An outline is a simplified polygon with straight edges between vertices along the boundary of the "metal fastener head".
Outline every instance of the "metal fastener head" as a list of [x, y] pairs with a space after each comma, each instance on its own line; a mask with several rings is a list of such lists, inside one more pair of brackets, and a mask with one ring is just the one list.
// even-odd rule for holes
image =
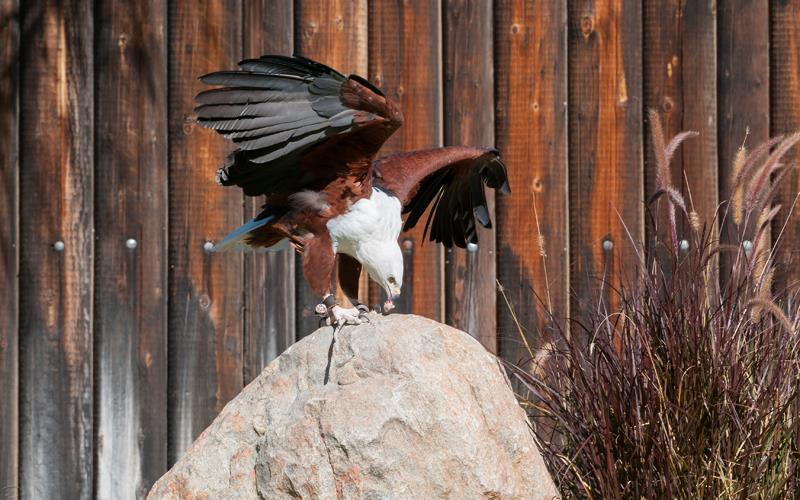
[[753, 243], [749, 240], [745, 240], [743, 243], [743, 247], [746, 253], [747, 252], [751, 252], [753, 248]]
[[130, 249], [135, 249], [138, 245], [138, 243], [136, 239], [132, 238], [128, 238], [125, 243], [126, 247]]
[[605, 239], [602, 243], [602, 247], [604, 251], [610, 251], [613, 249], [614, 245], [613, 241], [609, 239]]
[[203, 244], [203, 248], [206, 253], [207, 251], [207, 253], [212, 251], [214, 247], [214, 243], [211, 241], [207, 241]]
[[684, 239], [681, 239], [679, 243], [679, 247], [681, 251], [686, 252], [689, 250], [689, 245], [690, 247], [688, 240]]
[[478, 246], [476, 243], [470, 242], [469, 242], [466, 247], [466, 250], [469, 252], [477, 252], [478, 248]]
[[62, 240], [58, 240], [53, 244], [53, 248], [57, 251], [60, 252], [64, 250], [65, 248], [65, 244]]

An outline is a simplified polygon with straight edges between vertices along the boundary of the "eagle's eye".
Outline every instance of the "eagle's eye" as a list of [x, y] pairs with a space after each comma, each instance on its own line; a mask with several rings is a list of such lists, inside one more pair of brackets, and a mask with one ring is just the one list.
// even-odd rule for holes
[[396, 281], [394, 277], [392, 276], [391, 275], [388, 279], [389, 284], [394, 285], [396, 284]]

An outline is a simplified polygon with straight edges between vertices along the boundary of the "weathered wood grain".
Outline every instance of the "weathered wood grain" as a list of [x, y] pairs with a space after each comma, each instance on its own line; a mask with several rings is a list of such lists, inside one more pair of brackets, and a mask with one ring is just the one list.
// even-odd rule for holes
[[[281, 353], [295, 341], [295, 258], [293, 249], [287, 249], [276, 253], [249, 253], [244, 256], [245, 307], [244, 312], [244, 382], [248, 383], [260, 373], [264, 366]], [[290, 55], [293, 51], [293, 0], [257, 0], [244, 2], [242, 25], [244, 41], [243, 58], [256, 57], [267, 54], [279, 54]], [[245, 197], [245, 218], [249, 219], [258, 214], [264, 198]]]
[[629, 231], [637, 246], [643, 239], [642, 93], [641, 4], [635, 1], [584, 0], [569, 3], [569, 179], [571, 287], [575, 294], [571, 307], [571, 317], [579, 318], [590, 308], [616, 308], [612, 289], [638, 268], [634, 244], [627, 235]]
[[223, 138], [193, 123], [193, 98], [204, 87], [196, 77], [217, 70], [234, 68], [241, 56], [240, 2], [225, 0], [176, 0], [169, 3], [169, 237], [169, 428], [168, 461], [172, 464], [230, 399], [238, 393], [243, 383], [242, 307], [243, 303], [242, 255], [235, 253], [214, 254], [205, 249], [242, 223], [242, 199], [239, 190], [222, 188], [214, 182], [215, 171], [231, 148]]
[[[717, 5], [718, 27], [718, 56], [719, 156], [719, 188], [720, 200], [729, 200], [731, 193], [731, 173], [733, 161], [737, 151], [747, 137], [746, 145], [751, 149], [769, 138], [769, 6], [767, 2], [754, 2], [747, 0], [730, 0]], [[724, 242], [739, 241], [738, 230], [729, 216], [719, 235]], [[720, 280], [724, 283], [735, 254], [722, 253], [720, 257]], [[752, 227], [745, 233], [745, 238], [752, 239]]]
[[[667, 140], [681, 131], [692, 130], [699, 132], [701, 136], [686, 141], [674, 156], [671, 166], [671, 182], [684, 196], [688, 209], [696, 211], [702, 224], [715, 231], [714, 217], [718, 202], [717, 164], [716, 11], [716, 2], [709, 0], [689, 2], [678, 0], [663, 1], [648, 0], [644, 2], [643, 54], [644, 60], [645, 108], [655, 110], [660, 113]], [[649, 132], [645, 136], [645, 165], [646, 197], [652, 196], [655, 191], [655, 164]], [[679, 239], [685, 239], [689, 227], [685, 218], [679, 217]], [[667, 238], [668, 232], [661, 235]]]
[[[474, 2], [466, 0], [446, 0], [443, 5], [444, 15], [443, 61], [444, 83], [444, 136], [446, 145], [472, 145], [486, 147], [494, 144], [494, 106], [492, 6], [490, 2]], [[446, 323], [475, 335], [490, 352], [497, 352], [495, 230], [478, 227], [479, 243], [477, 249], [464, 250], [456, 248], [445, 251], [445, 267]], [[496, 221], [494, 210], [494, 193], [489, 190], [487, 198], [492, 220]]]
[[299, 54], [318, 60], [346, 74], [356, 73], [364, 76], [367, 71], [368, 44], [367, 0], [298, 0], [296, 4], [296, 15], [297, 25], [295, 35], [295, 45]]
[[[771, 30], [770, 41], [770, 123], [772, 135], [789, 134], [800, 130], [800, 23], [800, 3], [772, 1], [770, 15]], [[773, 235], [780, 235], [778, 262], [779, 266], [775, 276], [775, 290], [781, 294], [788, 287], [796, 294], [800, 283], [800, 206], [795, 205], [794, 211], [783, 229], [791, 207], [800, 192], [800, 173], [796, 166], [783, 182], [775, 202], [783, 204], [783, 211], [773, 225]], [[800, 163], [800, 152], [795, 148], [784, 157], [785, 163], [789, 165]]]
[[[368, 42], [367, 0], [298, 0], [296, 4], [296, 18], [295, 45], [297, 53], [319, 61], [345, 74], [367, 75]], [[312, 332], [319, 327], [319, 318], [314, 315], [314, 308], [322, 299], [313, 293], [302, 275], [301, 257], [297, 257], [297, 302], [296, 307], [298, 339]], [[340, 287], [336, 286], [336, 299], [346, 307], [351, 305]], [[364, 291], [364, 300], [366, 303], [366, 273], [362, 273], [361, 287]]]
[[[369, 78], [390, 98], [398, 102], [405, 119], [404, 124], [389, 140], [380, 154], [439, 146], [442, 144], [441, 25], [441, 6], [439, 1], [411, 3], [386, 1], [369, 3]], [[441, 246], [422, 242], [424, 224], [400, 236], [401, 246], [411, 264], [405, 266], [402, 295], [396, 303], [396, 312], [411, 312], [441, 321], [444, 321], [444, 285], [443, 252]], [[374, 285], [370, 294], [370, 303], [382, 302], [380, 290]]]
[[94, 134], [93, 111], [93, 3], [87, 0], [26, 2], [22, 11], [21, 70], [20, 119], [20, 392], [20, 497], [90, 499], [93, 491], [92, 451], [93, 425], [93, 253]]
[[501, 355], [509, 361], [519, 362], [531, 358], [517, 327], [522, 328], [533, 350], [547, 340], [546, 330], [553, 326], [553, 320], [564, 322], [568, 309], [568, 285], [569, 281], [567, 215], [567, 68], [566, 6], [560, 3], [544, 1], [532, 2], [506, 0], [499, 3], [495, 25], [497, 96], [497, 144], [508, 166], [512, 195], [497, 198], [498, 279], [520, 325], [515, 322], [507, 301], [499, 296], [497, 305]]
[[99, 3], [95, 28], [97, 33], [95, 46], [96, 82], [96, 210], [95, 346], [96, 352], [96, 496], [100, 498], [143, 498], [154, 482], [166, 471], [167, 445], [167, 73], [165, 1], [147, 0], [131, 4], [119, 1]]
[[18, 135], [19, 43], [19, 0], [1, 0], [0, 5], [0, 139], [0, 221], [0, 423], [0, 498], [14, 498], [18, 497], [19, 389], [18, 285], [19, 199], [18, 161], [19, 153]]

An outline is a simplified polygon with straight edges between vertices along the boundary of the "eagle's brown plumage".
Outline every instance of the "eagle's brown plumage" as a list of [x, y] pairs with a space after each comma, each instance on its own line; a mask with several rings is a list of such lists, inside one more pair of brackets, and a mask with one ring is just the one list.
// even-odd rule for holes
[[[305, 58], [272, 55], [240, 62], [240, 70], [218, 72], [200, 77], [203, 82], [218, 87], [198, 94], [196, 112], [198, 122], [232, 140], [237, 147], [217, 174], [220, 184], [239, 186], [249, 196], [265, 195], [266, 202], [260, 215], [218, 244], [219, 250], [237, 246], [270, 247], [286, 239], [303, 255], [303, 272], [315, 293], [329, 295], [334, 264], [339, 250], [340, 279], [349, 296], [356, 296], [362, 261], [340, 249], [354, 244], [347, 234], [330, 235], [331, 221], [346, 221], [354, 206], [363, 206], [347, 227], [368, 215], [379, 227], [383, 223], [374, 210], [387, 210], [387, 202], [357, 205], [361, 199], [370, 201], [375, 193], [386, 193], [380, 199], [397, 199], [406, 217], [404, 229], [413, 228], [429, 205], [434, 204], [425, 227], [433, 241], [462, 247], [477, 240], [476, 222], [489, 228], [491, 223], [485, 201], [484, 184], [507, 193], [508, 187], [505, 168], [496, 150], [468, 147], [449, 147], [402, 153], [375, 160], [380, 147], [404, 121], [400, 109], [372, 84], [358, 75], [344, 75], [324, 65]], [[374, 280], [379, 273], [370, 262], [364, 262]], [[358, 254], [358, 247], [348, 252]]]
[[381, 158], [375, 162], [376, 184], [399, 198], [407, 215], [403, 229], [408, 230], [414, 227], [432, 201], [436, 209], [429, 215], [426, 232], [430, 226], [430, 240], [444, 243], [448, 247], [455, 245], [464, 248], [468, 242], [478, 243], [475, 228], [475, 219], [486, 228], [491, 226], [483, 185], [509, 193], [505, 169], [496, 150], [461, 146], [457, 146], [400, 153]]

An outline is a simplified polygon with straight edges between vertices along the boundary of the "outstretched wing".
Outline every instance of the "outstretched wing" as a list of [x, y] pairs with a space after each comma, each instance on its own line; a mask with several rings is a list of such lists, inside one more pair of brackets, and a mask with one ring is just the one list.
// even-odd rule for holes
[[217, 131], [237, 146], [218, 173], [220, 184], [241, 186], [247, 195], [285, 195], [308, 189], [319, 189], [333, 179], [344, 176], [368, 176], [373, 157], [383, 143], [402, 124], [402, 114], [376, 87], [357, 75], [346, 76], [324, 65], [302, 57], [269, 55], [239, 62], [240, 70], [215, 72], [199, 78], [206, 84], [220, 86], [197, 95], [195, 112], [199, 124]]
[[414, 227], [428, 207], [432, 205], [423, 236], [430, 231], [430, 240], [442, 243], [449, 248], [454, 245], [463, 248], [469, 243], [477, 243], [476, 222], [486, 228], [491, 227], [491, 221], [485, 198], [484, 184], [505, 194], [510, 193], [505, 165], [501, 160], [497, 150], [467, 147], [447, 147], [397, 154], [379, 159], [375, 164], [375, 184], [400, 199], [406, 218], [403, 229], [408, 230]]

